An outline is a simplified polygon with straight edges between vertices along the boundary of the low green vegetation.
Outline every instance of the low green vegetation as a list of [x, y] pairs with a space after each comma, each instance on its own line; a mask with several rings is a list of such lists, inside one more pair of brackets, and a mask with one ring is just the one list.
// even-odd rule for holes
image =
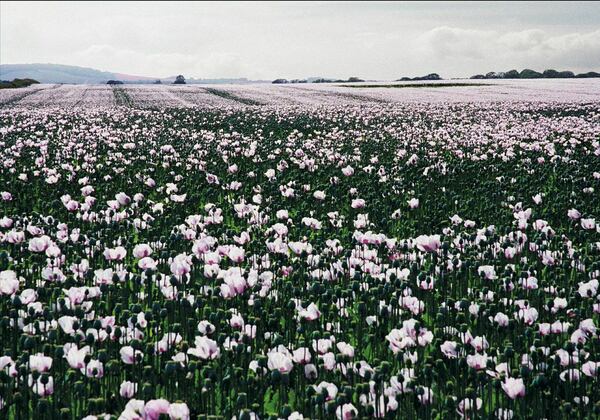
[[417, 83], [406, 83], [402, 84], [377, 84], [345, 85], [337, 85], [341, 87], [362, 88], [440, 88], [457, 87], [480, 86], [492, 86], [492, 84], [486, 83]]
[[227, 91], [211, 88], [205, 88], [206, 91], [211, 94], [227, 99], [247, 105], [261, 105], [261, 103], [257, 101], [247, 98], [240, 97], [233, 94]]
[[594, 72], [592, 71], [585, 73], [576, 74], [571, 71], [559, 71], [552, 69], [547, 69], [541, 73], [531, 69], [525, 69], [520, 72], [514, 69], [506, 72], [489, 72], [484, 75], [480, 74], [471, 76], [471, 79], [539, 79], [544, 78], [548, 79], [561, 78], [561, 79], [568, 78], [596, 78], [600, 77], [600, 73]]
[[16, 88], [27, 87], [33, 84], [38, 84], [40, 83], [36, 80], [27, 78], [23, 79], [16, 78], [11, 81], [3, 80], [0, 81], [0, 89], [12, 88]]
[[115, 101], [116, 104], [119, 105], [131, 107], [133, 103], [132, 100], [128, 94], [123, 88], [116, 85], [112, 85], [113, 93]]

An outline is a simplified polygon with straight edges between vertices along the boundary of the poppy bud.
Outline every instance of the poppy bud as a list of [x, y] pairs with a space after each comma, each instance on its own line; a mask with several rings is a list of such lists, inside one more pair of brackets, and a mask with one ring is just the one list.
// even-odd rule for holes
[[278, 384], [281, 380], [281, 372], [277, 370], [273, 370], [271, 373], [271, 382], [274, 384]]
[[165, 366], [165, 372], [167, 376], [170, 376], [175, 374], [177, 370], [178, 365], [174, 362], [172, 361], [168, 361]]
[[154, 394], [154, 389], [150, 383], [147, 382], [143, 384], [142, 391], [142, 396], [143, 394], [145, 400], [147, 400], [151, 399]]
[[49, 402], [47, 399], [43, 398], [39, 400], [37, 405], [36, 408], [39, 414], [43, 416], [49, 410], [50, 406]]

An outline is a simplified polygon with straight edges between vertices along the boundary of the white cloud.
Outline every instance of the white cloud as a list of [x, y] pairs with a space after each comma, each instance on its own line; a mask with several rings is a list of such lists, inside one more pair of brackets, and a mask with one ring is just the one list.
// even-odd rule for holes
[[[93, 45], [83, 50], [75, 52], [64, 59], [67, 64], [80, 65], [92, 67], [97, 63], [98, 57], [102, 57], [103, 62], [111, 63], [111, 68], [102, 69], [120, 72], [130, 72], [136, 75], [142, 75], [154, 77], [168, 77], [185, 72], [188, 77], [237, 77], [241, 74], [249, 74], [256, 73], [256, 68], [252, 68], [250, 63], [244, 62], [239, 55], [228, 53], [186, 54], [182, 53], [146, 53], [129, 49], [119, 48], [104, 44], [105, 45]], [[158, 68], [162, 73], [156, 73]]]
[[544, 43], [548, 36], [544, 31], [537, 29], [524, 30], [526, 31], [504, 33], [497, 40], [508, 49], [518, 52], [530, 50], [539, 46]]
[[444, 26], [435, 28], [424, 34], [421, 38], [425, 46], [433, 54], [438, 57], [480, 59], [484, 58], [491, 53], [490, 49], [497, 35], [494, 31], [488, 31], [458, 28], [448, 27]]
[[435, 58], [445, 60], [444, 64], [450, 66], [450, 61], [463, 60], [463, 68], [467, 63], [472, 72], [480, 72], [492, 70], [503, 71], [514, 68], [521, 69], [525, 67], [541, 70], [549, 68], [566, 69], [577, 71], [586, 71], [600, 68], [600, 30], [584, 33], [577, 32], [557, 35], [538, 29], [529, 29], [521, 31], [503, 32], [492, 30], [477, 30], [443, 26], [432, 29], [419, 38], [431, 60]]

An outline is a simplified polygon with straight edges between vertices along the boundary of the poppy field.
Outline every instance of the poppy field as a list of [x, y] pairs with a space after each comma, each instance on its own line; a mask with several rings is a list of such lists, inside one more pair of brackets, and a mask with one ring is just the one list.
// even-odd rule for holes
[[600, 418], [600, 108], [598, 102], [512, 102], [396, 103], [348, 101], [346, 105], [263, 105], [246, 101], [233, 106], [217, 96], [210, 107], [169, 107], [103, 106], [0, 109], [0, 419], [318, 419], [387, 418], [410, 419], [539, 419]]

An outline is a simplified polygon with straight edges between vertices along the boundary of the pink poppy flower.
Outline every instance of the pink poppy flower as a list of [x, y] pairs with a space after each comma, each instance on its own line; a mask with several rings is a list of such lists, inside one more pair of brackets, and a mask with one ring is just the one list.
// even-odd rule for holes
[[578, 220], [580, 219], [582, 215], [578, 210], [573, 208], [574, 209], [569, 209], [567, 212], [567, 216], [572, 220]]
[[5, 216], [0, 219], [0, 227], [5, 228], [9, 228], [12, 226], [13, 222], [14, 221], [10, 218]]
[[297, 349], [292, 352], [292, 358], [295, 363], [302, 364], [306, 364], [310, 363], [311, 359], [311, 356], [310, 349], [306, 347], [302, 347]]
[[362, 208], [364, 208], [366, 204], [364, 199], [353, 199], [351, 203], [351, 207], [355, 209]]
[[432, 236], [425, 235], [421, 235], [414, 240], [418, 249], [424, 252], [435, 252], [441, 245], [440, 239], [440, 235], [430, 235]]
[[30, 376], [29, 374], [28, 383], [34, 392], [43, 397], [48, 396], [53, 394], [54, 390], [54, 382], [52, 376], [47, 376], [47, 383], [44, 383], [43, 376], [40, 376], [35, 382], [31, 374]]
[[157, 264], [152, 257], [144, 257], [138, 261], [138, 267], [143, 270], [156, 270], [157, 266]]
[[171, 420], [190, 420], [190, 411], [186, 403], [172, 403], [169, 408], [168, 413]]
[[0, 295], [14, 295], [19, 289], [20, 282], [15, 272], [11, 270], [0, 271]]
[[575, 382], [579, 381], [580, 377], [580, 371], [577, 369], [568, 369], [564, 371], [559, 375], [559, 376], [562, 381], [565, 382]]
[[355, 406], [349, 403], [337, 407], [336, 411], [336, 415], [338, 419], [339, 420], [350, 420], [358, 416], [358, 411]]
[[136, 258], [142, 258], [150, 256], [153, 252], [153, 249], [147, 244], [139, 244], [134, 247], [133, 252], [133, 256]]
[[211, 360], [219, 358], [220, 354], [220, 350], [217, 344], [217, 342], [206, 337], [202, 336], [197, 336], [195, 339], [195, 347], [189, 348], [187, 353], [189, 354], [205, 360]]
[[119, 204], [122, 205], [126, 205], [130, 203], [131, 202], [131, 198], [126, 194], [123, 192], [119, 192], [115, 197]]
[[293, 367], [293, 363], [292, 359], [289, 355], [282, 352], [277, 351], [273, 351], [268, 353], [268, 357], [267, 366], [270, 370], [276, 370], [282, 373], [287, 373], [291, 371]]
[[188, 256], [184, 254], [180, 254], [175, 257], [170, 266], [171, 273], [175, 276], [180, 278], [190, 273], [191, 269], [191, 265]]
[[156, 400], [151, 400], [147, 402], [144, 406], [145, 420], [158, 420], [161, 414], [168, 414], [170, 406], [170, 404], [167, 400], [163, 399], [154, 399]]
[[120, 396], [124, 398], [129, 399], [133, 397], [137, 391], [138, 386], [137, 383], [135, 383], [128, 381], [123, 381], [120, 386], [120, 388], [119, 392]]
[[457, 349], [458, 344], [456, 342], [450, 341], [445, 341], [444, 343], [440, 345], [440, 349], [446, 358], [454, 359], [458, 357], [458, 347]]
[[594, 218], [582, 218], [581, 221], [581, 225], [583, 229], [588, 230], [594, 230], [596, 227], [596, 223]]
[[515, 378], [507, 377], [503, 383], [501, 384], [502, 388], [509, 397], [514, 400], [518, 397], [525, 397], [525, 386], [522, 378]]
[[37, 353], [37, 354], [29, 356], [29, 369], [32, 371], [45, 372], [49, 371], [52, 365], [53, 361], [52, 357], [45, 356], [43, 353]]
[[44, 235], [44, 236], [32, 238], [29, 242], [29, 246], [28, 247], [29, 251], [41, 253], [39, 252], [45, 252], [48, 247], [50, 246], [51, 242], [50, 238], [49, 237]]
[[127, 252], [125, 248], [121, 246], [117, 246], [117, 247], [110, 249], [112, 248], [106, 248], [103, 253], [104, 256], [107, 261], [120, 261], [124, 259], [127, 254]]
[[141, 356], [143, 357], [143, 353], [139, 350], [134, 350], [133, 347], [129, 346], [125, 346], [120, 349], [120, 353], [121, 359], [125, 364], [133, 364], [135, 363], [137, 358]]
[[300, 317], [305, 319], [309, 321], [311, 321], [315, 320], [319, 318], [321, 314], [317, 307], [314, 303], [311, 303], [306, 309], [302, 309], [299, 314]]
[[483, 354], [476, 354], [474, 355], [468, 355], [466, 359], [467, 363], [468, 366], [477, 370], [485, 369], [487, 365], [488, 357], [487, 355]]
[[582, 363], [581, 369], [584, 374], [589, 377], [597, 377], [598, 373], [600, 369], [600, 362], [597, 362], [589, 361], [583, 364]]
[[227, 253], [228, 258], [232, 260], [235, 263], [240, 263], [244, 260], [245, 252], [243, 248], [235, 246], [230, 246]]
[[87, 364], [79, 370], [88, 377], [95, 378], [100, 378], [104, 376], [103, 364], [97, 360], [92, 360]]
[[90, 352], [90, 347], [86, 346], [78, 350], [76, 346], [72, 346], [69, 350], [65, 356], [70, 367], [74, 369], [81, 369], [85, 367], [85, 358]]
[[458, 405], [457, 412], [461, 417], [465, 417], [469, 418], [470, 414], [481, 409], [483, 405], [483, 401], [481, 398], [471, 399], [467, 398], [460, 401]]

